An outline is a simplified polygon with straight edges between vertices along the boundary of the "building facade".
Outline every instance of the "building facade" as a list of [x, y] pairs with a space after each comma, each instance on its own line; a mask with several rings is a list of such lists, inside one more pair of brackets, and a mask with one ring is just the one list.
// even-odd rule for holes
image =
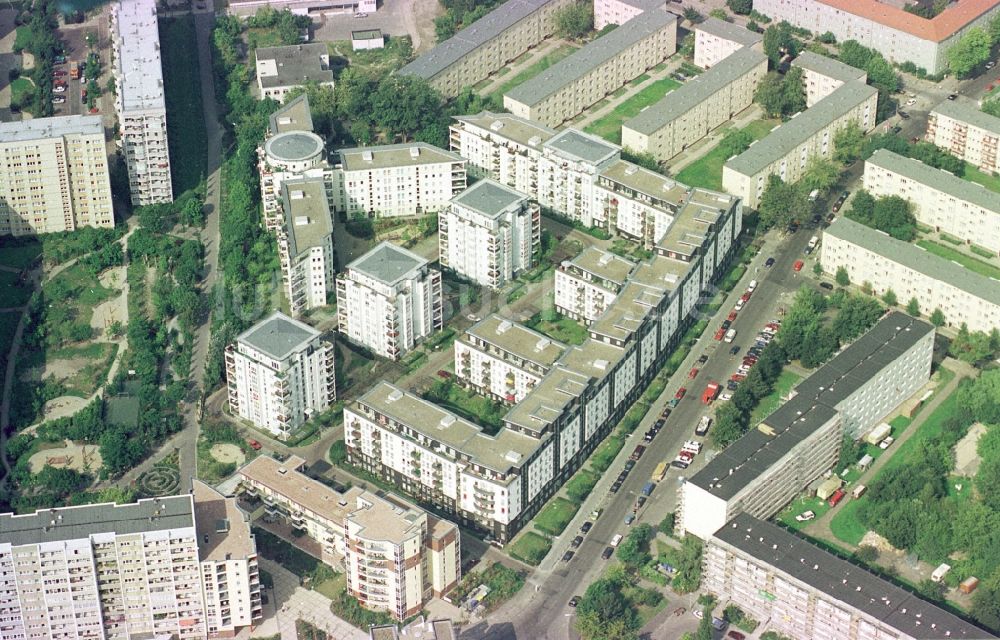
[[402, 248], [387, 242], [383, 242], [361, 257], [346, 266], [345, 271], [337, 274], [337, 296], [339, 329], [346, 338], [386, 358], [397, 360], [432, 333], [441, 329], [443, 324], [441, 272], [430, 267], [428, 261]]
[[42, 510], [25, 515], [0, 514], [0, 527], [4, 532], [0, 547], [0, 617], [5, 638], [125, 640], [138, 637], [213, 638], [234, 636], [239, 629], [262, 618], [256, 550], [249, 526], [237, 508], [213, 489], [195, 480], [194, 494], [148, 499], [121, 505], [110, 503]]
[[762, 53], [763, 47], [763, 38], [761, 34], [755, 33], [736, 24], [710, 17], [694, 26], [695, 42], [694, 64], [705, 69], [711, 68], [732, 54], [743, 48], [752, 48]]
[[230, 0], [227, 6], [227, 13], [234, 16], [245, 17], [253, 16], [262, 8], [269, 7], [279, 11], [288, 10], [297, 15], [309, 16], [315, 21], [320, 21], [328, 16], [332, 17], [352, 15], [358, 13], [366, 13], [373, 14], [377, 11], [378, 5], [376, 0]]
[[0, 124], [0, 234], [17, 236], [69, 231], [86, 226], [110, 228], [115, 225], [104, 132], [100, 116], [65, 116]]
[[310, 309], [326, 305], [328, 291], [334, 290], [334, 271], [333, 226], [327, 200], [326, 183], [320, 178], [298, 178], [283, 182], [282, 187], [284, 218], [284, 225], [278, 236], [278, 247], [282, 270], [282, 278], [291, 313], [296, 316]]
[[880, 149], [865, 162], [864, 187], [875, 197], [898, 195], [910, 202], [916, 219], [923, 224], [995, 253], [1000, 253], [1000, 195], [976, 183], [970, 182], [945, 171], [924, 164], [917, 160], [901, 156], [886, 149]]
[[227, 376], [229, 409], [232, 413], [283, 440], [314, 415], [329, 408], [336, 401], [336, 392], [333, 344], [323, 341], [318, 331], [279, 312], [275, 312], [246, 331], [227, 347], [225, 356]]
[[594, 29], [599, 31], [611, 24], [621, 25], [636, 17], [647, 10], [662, 9], [666, 4], [666, 0], [594, 0], [593, 4], [594, 20]]
[[770, 176], [774, 174], [789, 184], [803, 177], [813, 157], [830, 158], [834, 150], [833, 140], [837, 132], [855, 122], [865, 133], [875, 127], [878, 93], [874, 88], [859, 82], [848, 82], [810, 108], [777, 127], [768, 135], [737, 156], [728, 160], [723, 167], [723, 189], [742, 198], [746, 207], [757, 208]]
[[439, 216], [438, 226], [440, 265], [485, 286], [497, 290], [521, 273], [531, 268], [540, 246], [541, 220], [540, 208], [525, 195], [494, 181], [487, 179], [478, 182], [452, 199], [450, 205]]
[[115, 108], [118, 120], [120, 136], [119, 144], [128, 172], [132, 205], [137, 206], [169, 202], [173, 200], [162, 70], [155, 0], [120, 0], [113, 5], [111, 16], [111, 31], [113, 50], [112, 69], [115, 81]]
[[256, 76], [259, 99], [270, 98], [282, 103], [290, 90], [312, 84], [334, 88], [333, 72], [329, 64], [329, 53], [326, 42], [275, 47], [262, 47], [255, 49], [255, 58]]
[[806, 107], [810, 108], [848, 82], [857, 81], [863, 83], [867, 82], [867, 72], [843, 63], [837, 60], [808, 51], [802, 51], [792, 62], [792, 67], [802, 69], [806, 95]]
[[913, 298], [917, 300], [922, 313], [929, 314], [938, 309], [942, 310], [947, 326], [960, 327], [964, 322], [971, 331], [990, 332], [1000, 325], [1000, 283], [988, 277], [980, 275], [949, 260], [937, 256], [907, 242], [897, 240], [884, 233], [848, 219], [840, 217], [824, 233], [821, 261], [824, 270], [832, 274], [842, 267], [846, 269], [852, 282], [870, 282], [874, 294], [881, 295], [891, 288], [899, 300], [907, 301]]
[[1000, 118], [982, 112], [976, 103], [961, 97], [953, 101], [946, 100], [934, 107], [928, 117], [926, 140], [944, 149], [952, 155], [968, 162], [989, 174], [1000, 171], [1000, 160], [998, 160], [998, 145], [1000, 145]]
[[573, 259], [565, 261], [558, 267], [554, 274], [555, 282], [554, 304], [557, 311], [575, 320], [588, 324], [598, 319], [614, 301], [635, 269], [638, 264], [628, 259], [602, 250], [596, 247], [587, 247]]
[[929, 380], [935, 330], [930, 324], [894, 311], [883, 318], [870, 330], [793, 389], [790, 399], [750, 431], [715, 457], [701, 470], [683, 483], [679, 490], [678, 529], [706, 540], [723, 525], [742, 513], [758, 518], [769, 518], [791, 501], [807, 486], [837, 464], [841, 445], [845, 436], [857, 441]]
[[442, 597], [456, 586], [461, 576], [461, 541], [458, 527], [394, 496], [380, 495], [355, 487], [341, 493], [304, 474], [305, 460], [296, 456], [280, 462], [268, 456], [259, 456], [238, 470], [239, 494], [257, 516], [282, 520], [317, 543], [322, 550], [322, 561], [346, 572], [348, 592], [365, 608], [385, 612], [396, 620], [404, 620], [418, 614], [432, 597]]

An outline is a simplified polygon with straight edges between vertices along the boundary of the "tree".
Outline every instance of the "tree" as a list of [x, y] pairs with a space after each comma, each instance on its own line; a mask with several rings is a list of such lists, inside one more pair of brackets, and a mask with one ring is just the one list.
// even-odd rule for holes
[[762, 195], [758, 210], [760, 217], [760, 225], [764, 229], [783, 227], [792, 221], [801, 212], [809, 211], [809, 203], [806, 194], [796, 185], [783, 182], [779, 176], [771, 174], [768, 178], [766, 187]]
[[846, 287], [850, 284], [850, 278], [848, 273], [845, 267], [839, 266], [836, 271], [835, 280], [838, 285]]
[[721, 140], [719, 146], [726, 151], [727, 156], [731, 157], [739, 154], [748, 149], [753, 141], [753, 135], [748, 129], [731, 128], [725, 131]]
[[859, 190], [855, 195], [850, 209], [846, 213], [846, 217], [889, 234], [895, 238], [906, 241], [910, 241], [917, 235], [916, 220], [911, 210], [912, 206], [908, 201], [898, 196], [887, 196], [876, 199], [864, 190]]
[[726, 0], [726, 6], [734, 13], [738, 15], [748, 15], [752, 9], [752, 0]]
[[699, 23], [703, 21], [703, 17], [694, 7], [689, 6], [684, 8], [683, 13], [683, 17], [691, 23], [695, 24]]
[[795, 67], [783, 75], [776, 72], [770, 72], [762, 81], [755, 92], [754, 99], [765, 111], [771, 117], [786, 116], [801, 111], [805, 108], [805, 92], [801, 68]]
[[672, 582], [672, 586], [675, 591], [682, 594], [695, 591], [700, 587], [703, 543], [694, 535], [689, 535], [684, 538], [681, 549], [676, 556], [676, 573]]
[[709, 13], [709, 16], [716, 19], [727, 22], [732, 22], [731, 18], [725, 10], [721, 8], [712, 9]]
[[912, 297], [907, 304], [906, 309], [908, 314], [915, 317], [919, 317], [920, 313], [920, 309], [919, 302], [916, 297]]
[[928, 578], [921, 581], [917, 586], [917, 592], [924, 598], [933, 602], [941, 602], [944, 598], [945, 584], [941, 582], [936, 582]]
[[673, 535], [675, 528], [675, 513], [671, 512], [670, 511], [658, 525], [658, 530], [666, 535], [671, 536]]
[[711, 439], [716, 448], [722, 449], [739, 439], [746, 431], [748, 425], [747, 414], [740, 410], [734, 403], [730, 402], [720, 406], [716, 413], [713, 428], [710, 434]]
[[647, 524], [641, 524], [632, 530], [623, 542], [618, 547], [616, 555], [625, 567], [631, 570], [635, 570], [649, 562], [648, 543], [654, 533], [652, 527]]
[[834, 140], [834, 159], [842, 164], [846, 166], [851, 164], [861, 157], [865, 142], [865, 138], [864, 133], [856, 122], [852, 120], [848, 125], [835, 133]]
[[1000, 117], [1000, 100], [996, 99], [991, 100], [987, 100], [982, 103], [981, 109], [983, 112], [996, 117]]
[[566, 6], [556, 12], [555, 16], [556, 33], [561, 37], [572, 39], [580, 38], [593, 30], [594, 22], [593, 7], [592, 3], [584, 3], [578, 2]]
[[989, 60], [992, 44], [989, 36], [985, 30], [980, 27], [974, 27], [966, 32], [957, 43], [947, 50], [946, 57], [951, 70], [957, 77], [962, 78], [968, 77], [974, 69]]
[[933, 326], [940, 327], [945, 325], [946, 321], [943, 311], [939, 308], [935, 308], [930, 317], [931, 323], [935, 325]]
[[692, 60], [695, 52], [695, 46], [696, 42], [694, 33], [689, 33], [683, 38], [677, 52], [683, 57]]
[[896, 306], [898, 302], [897, 296], [893, 289], [889, 288], [884, 292], [881, 298], [882, 300], [887, 306], [892, 307]]
[[817, 39], [820, 43], [827, 44], [836, 44], [836, 37], [831, 31], [826, 31], [818, 36]]
[[803, 111], [806, 107], [806, 97], [804, 75], [801, 67], [792, 67], [784, 76], [782, 91], [784, 102], [784, 113], [789, 114], [793, 114]]
[[[984, 372], [973, 382], [964, 384], [958, 388], [958, 405], [972, 416], [974, 420], [991, 424], [1000, 424], [1000, 370], [993, 369]], [[989, 446], [982, 443], [984, 437], [978, 446], [983, 447]]]
[[836, 184], [840, 175], [840, 168], [834, 161], [824, 158], [819, 155], [815, 155], [809, 160], [806, 170], [801, 179], [801, 184], [802, 190], [811, 193], [814, 189], [822, 192], [826, 192]]
[[962, 323], [956, 338], [952, 340], [949, 346], [949, 354], [963, 361], [975, 364], [991, 359], [996, 351], [996, 346], [990, 335], [980, 331], [970, 332], [966, 324]]
[[702, 611], [703, 615], [699, 623], [694, 636], [695, 640], [713, 640], [713, 635], [712, 633], [713, 629], [711, 624], [712, 616], [712, 610], [711, 606], [705, 606]]
[[764, 51], [770, 60], [773, 68], [777, 66], [785, 54], [794, 56], [798, 53], [800, 44], [794, 37], [792, 33], [792, 26], [786, 21], [782, 21], [778, 23], [770, 25], [764, 32], [763, 43]]
[[872, 545], [860, 545], [853, 555], [860, 561], [867, 564], [871, 564], [877, 560], [879, 556], [879, 552], [878, 548]]

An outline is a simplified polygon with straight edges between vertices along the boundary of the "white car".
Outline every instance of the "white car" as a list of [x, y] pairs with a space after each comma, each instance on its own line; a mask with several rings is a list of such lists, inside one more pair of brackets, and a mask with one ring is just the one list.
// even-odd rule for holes
[[81, 75], [79, 79], [81, 85], [85, 85], [87, 83], [87, 79], [85, 75]]
[[732, 399], [733, 395], [732, 393], [727, 392], [722, 394], [721, 394], [719, 398], [720, 401], [728, 401]]
[[907, 100], [906, 105], [909, 106], [916, 104], [916, 99], [914, 98], [910, 98], [912, 99]]
[[66, 102], [66, 101], [65, 97], [60, 96], [56, 96], [52, 98], [52, 103], [55, 104], [61, 104]]
[[879, 445], [880, 449], [884, 450], [893, 444], [894, 440], [893, 436], [889, 436], [882, 440], [882, 441]]
[[812, 511], [810, 510], [795, 516], [795, 519], [799, 522], [806, 522], [814, 519], [817, 515]]
[[986, 63], [985, 68], [988, 69], [992, 69], [996, 64], [996, 62], [994, 61], [990, 61]]
[[53, 92], [56, 93], [62, 93], [66, 92], [66, 87], [64, 86], [54, 86], [53, 88]]

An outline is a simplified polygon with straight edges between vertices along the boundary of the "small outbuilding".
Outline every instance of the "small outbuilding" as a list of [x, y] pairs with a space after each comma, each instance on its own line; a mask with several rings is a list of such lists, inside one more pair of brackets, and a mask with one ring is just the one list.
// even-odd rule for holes
[[833, 476], [825, 481], [817, 488], [816, 495], [820, 500], [826, 500], [838, 490], [842, 487], [843, 482], [838, 476]]
[[351, 32], [352, 38], [352, 48], [354, 51], [384, 48], [385, 42], [385, 38], [380, 29], [368, 29], [364, 30], [355, 30]]

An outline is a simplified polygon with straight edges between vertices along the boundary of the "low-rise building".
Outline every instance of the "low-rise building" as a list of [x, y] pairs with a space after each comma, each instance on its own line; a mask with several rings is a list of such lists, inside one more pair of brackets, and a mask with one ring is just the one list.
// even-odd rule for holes
[[879, 149], [865, 162], [864, 187], [875, 197], [895, 195], [911, 202], [915, 217], [921, 223], [997, 254], [1000, 250], [1000, 194], [947, 172], [884, 149]]
[[615, 299], [636, 267], [636, 263], [630, 260], [595, 247], [588, 247], [572, 260], [564, 261], [555, 272], [555, 286], [554, 303], [557, 311], [575, 320], [589, 324], [601, 316]]
[[603, 36], [591, 42], [533, 78], [519, 85], [504, 95], [504, 108], [515, 115], [551, 126], [555, 126], [575, 116], [673, 54], [676, 50], [677, 16], [662, 9], [654, 9], [644, 12]]
[[678, 530], [707, 540], [723, 525], [742, 513], [759, 518], [769, 518], [786, 505], [807, 486], [836, 465], [844, 436], [858, 440], [929, 380], [935, 330], [930, 324], [895, 311], [881, 319], [874, 327], [794, 388], [790, 399], [742, 437], [725, 449], [680, 486]]
[[792, 67], [802, 69], [806, 95], [806, 107], [810, 108], [848, 82], [857, 81], [863, 83], [867, 82], [867, 75], [865, 71], [828, 57], [807, 50], [800, 53], [792, 62]]
[[337, 275], [337, 295], [339, 330], [348, 339], [386, 358], [397, 360], [411, 350], [418, 343], [443, 326], [441, 272], [430, 267], [427, 260], [407, 250], [387, 242], [383, 242], [364, 255], [347, 265], [345, 270]]
[[304, 312], [327, 304], [327, 292], [334, 288], [334, 278], [333, 225], [327, 201], [325, 182], [320, 178], [299, 178], [285, 181], [282, 185], [284, 218], [284, 225], [278, 236], [278, 245], [282, 271], [282, 278], [291, 313], [296, 316]]
[[940, 308], [948, 326], [958, 327], [965, 323], [969, 330], [989, 333], [1000, 324], [1000, 283], [909, 243], [897, 240], [886, 234], [841, 216], [824, 233], [821, 257], [822, 268], [830, 274], [842, 267], [846, 270], [852, 282], [868, 282], [877, 296], [892, 288], [899, 300], [906, 301], [915, 298], [922, 312], [928, 314]]
[[492, 314], [468, 329], [455, 343], [454, 363], [456, 376], [460, 383], [482, 395], [511, 404], [519, 403], [551, 369], [566, 349], [566, 345], [517, 323]]
[[458, 634], [451, 620], [444, 619], [434, 620], [425, 619], [422, 615], [415, 620], [405, 626], [389, 625], [371, 625], [369, 632], [369, 640], [457, 640]]
[[319, 331], [278, 311], [238, 336], [235, 342], [227, 347], [225, 354], [229, 408], [232, 413], [283, 440], [314, 415], [329, 408], [336, 401], [336, 393], [333, 345], [323, 340]]
[[351, 35], [352, 47], [352, 51], [379, 49], [385, 48], [385, 36], [380, 29], [366, 29], [364, 30], [352, 30]]
[[928, 117], [926, 140], [944, 149], [952, 155], [968, 162], [989, 174], [1000, 171], [1000, 155], [997, 150], [1000, 145], [1000, 118], [981, 111], [976, 103], [960, 96], [955, 100], [945, 100], [932, 109]]
[[485, 286], [498, 289], [524, 271], [532, 267], [540, 245], [541, 219], [540, 208], [525, 195], [490, 179], [483, 179], [459, 194], [439, 216], [438, 228], [440, 265]]
[[465, 159], [456, 154], [422, 142], [343, 149], [336, 151], [337, 162], [331, 175], [334, 210], [352, 217], [383, 217], [420, 216], [442, 210], [454, 196], [467, 189]]
[[785, 182], [796, 182], [806, 171], [811, 160], [816, 157], [830, 158], [834, 150], [834, 138], [837, 132], [855, 122], [865, 133], [875, 127], [878, 94], [877, 90], [861, 82], [848, 82], [810, 108], [775, 129], [764, 138], [754, 143], [744, 152], [726, 162], [723, 168], [723, 186], [726, 192], [742, 197], [745, 206], [757, 208], [770, 176], [775, 174]]
[[762, 35], [735, 24], [714, 17], [710, 17], [695, 26], [695, 41], [694, 64], [705, 69], [709, 69], [742, 48], [751, 48], [759, 51], [763, 50], [763, 39]]
[[752, 104], [756, 89], [767, 73], [768, 57], [761, 52], [746, 46], [732, 53], [704, 72], [667, 94], [664, 98], [622, 124], [622, 146], [637, 152], [650, 153], [659, 160], [667, 161]]
[[329, 65], [329, 53], [326, 42], [274, 47], [259, 47], [255, 51], [256, 79], [260, 98], [271, 98], [279, 102], [283, 102], [287, 94], [293, 89], [311, 84], [334, 87], [334, 77]]
[[324, 562], [345, 571], [349, 593], [366, 609], [385, 612], [396, 620], [404, 620], [418, 614], [432, 597], [441, 597], [456, 586], [461, 576], [460, 533], [458, 527], [392, 495], [381, 495], [356, 487], [339, 492], [305, 474], [305, 460], [295, 455], [282, 462], [267, 456], [260, 456], [238, 469], [240, 497], [255, 507], [254, 515], [286, 521], [295, 531], [304, 533], [318, 545]]
[[320, 21], [328, 16], [334, 18], [340, 17], [345, 18], [358, 13], [374, 14], [377, 10], [378, 6], [377, 0], [230, 0], [227, 5], [227, 13], [232, 16], [247, 17], [255, 15], [260, 9], [268, 7], [278, 11], [288, 10], [296, 15], [308, 16], [315, 21]]
[[645, 11], [656, 9], [662, 9], [666, 4], [666, 0], [594, 0], [593, 6], [594, 18], [594, 29], [599, 31], [611, 24], [622, 25]]

